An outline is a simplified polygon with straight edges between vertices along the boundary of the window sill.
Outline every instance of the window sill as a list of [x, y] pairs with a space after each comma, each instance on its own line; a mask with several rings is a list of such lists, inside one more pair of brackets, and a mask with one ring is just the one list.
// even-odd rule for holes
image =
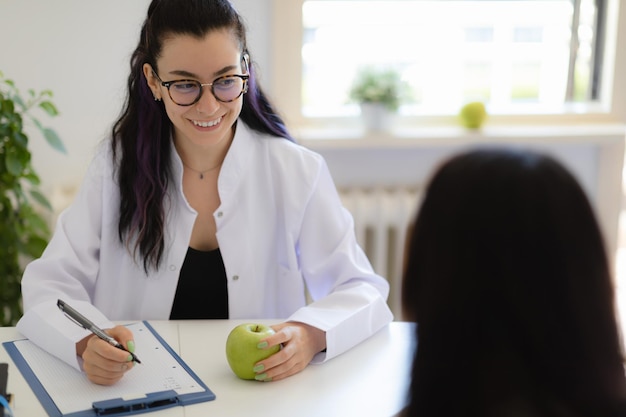
[[471, 130], [458, 127], [401, 127], [385, 132], [368, 132], [361, 128], [308, 128], [299, 130], [296, 135], [297, 141], [302, 145], [315, 149], [370, 148], [402, 148], [418, 146], [470, 144], [509, 144], [522, 142], [526, 143], [590, 141], [595, 142], [600, 142], [626, 136], [626, 125], [614, 123], [606, 124], [564, 125], [517, 125], [487, 126], [479, 130]]

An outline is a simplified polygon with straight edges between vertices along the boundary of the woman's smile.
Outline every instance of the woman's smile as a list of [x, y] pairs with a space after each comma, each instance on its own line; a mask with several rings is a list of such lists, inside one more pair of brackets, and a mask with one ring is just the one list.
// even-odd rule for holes
[[201, 128], [209, 128], [214, 127], [220, 124], [222, 117], [220, 116], [219, 118], [212, 120], [209, 121], [191, 120], [194, 126]]

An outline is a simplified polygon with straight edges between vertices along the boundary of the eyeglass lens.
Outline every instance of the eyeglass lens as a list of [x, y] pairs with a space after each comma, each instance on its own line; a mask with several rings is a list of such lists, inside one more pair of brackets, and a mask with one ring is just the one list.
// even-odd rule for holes
[[[216, 99], [223, 102], [229, 102], [234, 100], [242, 94], [245, 83], [242, 78], [234, 76], [225, 76], [217, 79], [209, 86]], [[202, 86], [199, 82], [191, 80], [173, 82], [169, 87], [170, 98], [176, 103], [180, 105], [187, 105], [192, 104], [197, 101], [202, 93]]]

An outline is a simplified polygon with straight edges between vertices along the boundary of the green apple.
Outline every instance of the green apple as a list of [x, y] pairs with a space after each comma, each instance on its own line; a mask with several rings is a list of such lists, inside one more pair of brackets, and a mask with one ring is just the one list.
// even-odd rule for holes
[[261, 324], [246, 323], [239, 325], [232, 329], [227, 338], [226, 345], [226, 355], [228, 363], [232, 370], [239, 378], [248, 380], [255, 379], [256, 374], [253, 370], [256, 363], [272, 355], [280, 350], [279, 345], [266, 349], [259, 349], [257, 346], [261, 340], [275, 333], [273, 329], [267, 325]]
[[487, 116], [485, 105], [481, 102], [476, 101], [465, 104], [461, 109], [459, 113], [459, 117], [461, 122], [464, 127], [471, 129], [479, 129], [484, 122]]

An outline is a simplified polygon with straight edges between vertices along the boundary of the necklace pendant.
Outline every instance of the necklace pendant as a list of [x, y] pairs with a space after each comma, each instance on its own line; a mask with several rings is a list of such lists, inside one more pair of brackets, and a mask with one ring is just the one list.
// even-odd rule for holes
[[203, 180], [204, 178], [204, 174], [202, 173], [200, 173], [200, 179]]

